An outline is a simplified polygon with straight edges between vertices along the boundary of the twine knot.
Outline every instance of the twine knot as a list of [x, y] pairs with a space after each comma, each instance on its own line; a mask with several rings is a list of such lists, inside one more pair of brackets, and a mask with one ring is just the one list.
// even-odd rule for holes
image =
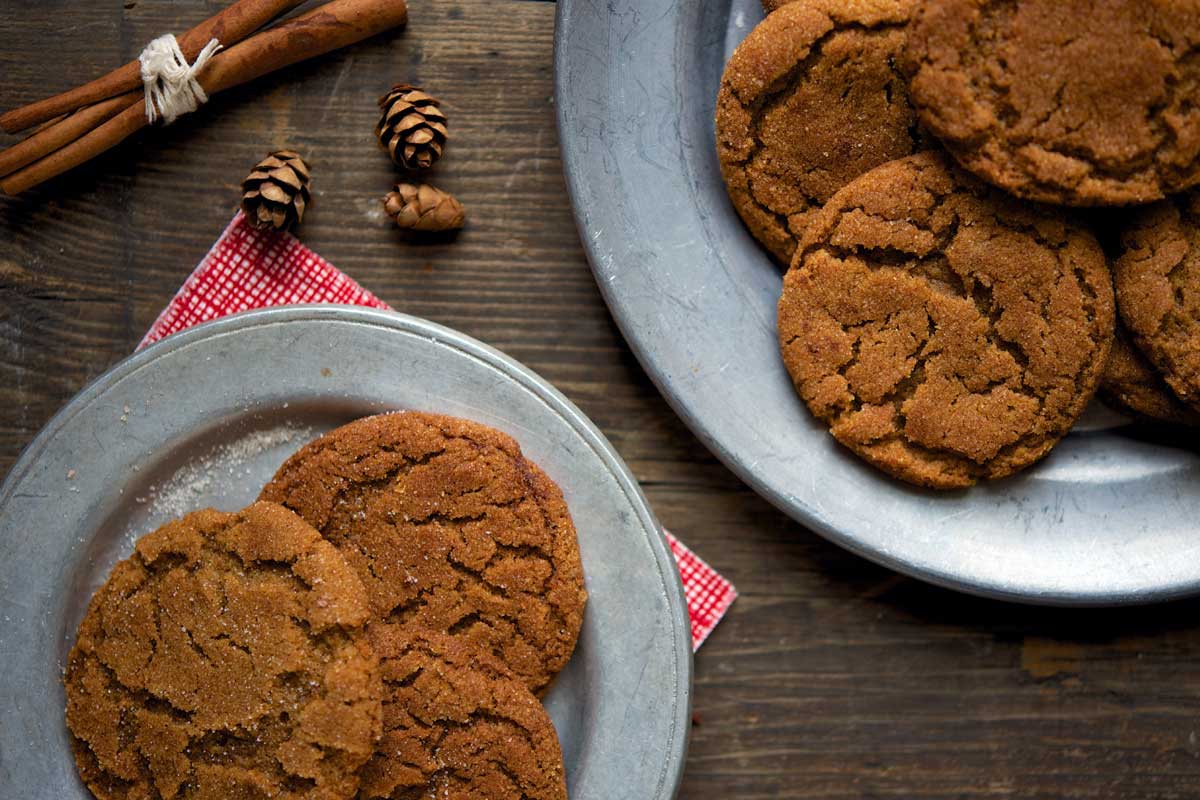
[[177, 117], [195, 110], [209, 98], [195, 77], [209, 60], [222, 47], [216, 38], [211, 39], [198, 54], [193, 64], [189, 65], [174, 35], [166, 34], [151, 41], [139, 56], [142, 80], [144, 85], [146, 113], [149, 122], [153, 123], [161, 118], [164, 124], [171, 124]]

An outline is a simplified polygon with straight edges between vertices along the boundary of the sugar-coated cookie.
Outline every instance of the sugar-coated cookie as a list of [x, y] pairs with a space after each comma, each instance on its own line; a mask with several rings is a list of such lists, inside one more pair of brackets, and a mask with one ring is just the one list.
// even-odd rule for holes
[[908, 101], [905, 81], [897, 65], [904, 43], [906, 26], [916, 0], [794, 0], [773, 12], [746, 36], [726, 65], [717, 100], [716, 135], [720, 166], [730, 199], [752, 234], [786, 267], [811, 215], [844, 184], [875, 166], [911, 153], [920, 147], [915, 114]]
[[484, 425], [452, 417], [415, 412], [402, 412], [359, 419], [310, 442], [286, 462], [260, 495], [296, 511], [335, 545], [359, 574], [380, 620], [465, 638], [512, 669], [536, 693], [541, 693], [569, 659], [579, 634], [586, 597], [575, 529], [560, 489], [538, 467], [525, 459], [513, 438]]
[[375, 755], [364, 768], [360, 799], [459, 798], [478, 800], [567, 800], [561, 750], [553, 724], [538, 699], [500, 663], [459, 637], [425, 633], [386, 624], [372, 626], [372, 641], [380, 657], [384, 681], [384, 732]]
[[1093, 394], [1107, 359], [1113, 334], [1113, 286], [1102, 251], [1090, 231], [1054, 210], [1016, 201], [955, 168], [944, 155], [928, 151], [878, 167], [842, 188], [813, 218], [784, 283], [777, 326], [784, 360], [802, 399], [840, 442], [880, 469], [911, 483], [938, 488], [954, 488], [1010, 474], [1043, 457], [1070, 428]]
[[238, 797], [271, 797], [283, 800], [349, 800], [359, 788], [359, 769], [373, 753], [382, 726], [380, 666], [366, 636], [371, 613], [364, 587], [338, 551], [296, 515], [274, 504], [259, 502], [236, 514], [203, 509], [140, 538], [132, 557], [117, 564], [87, 610], [66, 666], [67, 723], [81, 778], [97, 798], [216, 800]]
[[1200, 410], [1200, 191], [1191, 191], [1142, 209], [1130, 221], [1121, 234], [1122, 252], [1113, 265], [1120, 314], [1135, 343], [1178, 397], [1191, 407]]
[[1104, 401], [1119, 409], [1149, 420], [1192, 426], [1200, 425], [1200, 413], [1181, 402], [1149, 362], [1130, 341], [1122, 325], [1118, 323], [1113, 345], [1098, 391]]
[[1131, 2], [1123, 0], [927, 0], [911, 25], [904, 65], [912, 77], [909, 93], [924, 125], [937, 135], [961, 164], [990, 183], [1026, 199], [1070, 205], [1119, 205], [1152, 201], [1200, 182], [1200, 110], [1194, 102], [1200, 77], [1194, 53], [1200, 45], [1200, 7], [1194, 2]]

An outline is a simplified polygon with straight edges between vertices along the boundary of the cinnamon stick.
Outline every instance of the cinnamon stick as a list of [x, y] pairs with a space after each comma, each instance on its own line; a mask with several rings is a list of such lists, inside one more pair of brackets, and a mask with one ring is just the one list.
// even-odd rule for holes
[[407, 0], [334, 0], [303, 15], [275, 26], [216, 56], [199, 80], [205, 91], [211, 94], [233, 87], [299, 62], [345, 47], [380, 33], [407, 24]]
[[133, 105], [144, 105], [144, 94], [138, 91], [116, 96], [79, 110], [43, 127], [22, 141], [0, 152], [0, 179], [5, 176], [75, 141], [123, 110]]
[[[69, 91], [8, 112], [0, 116], [0, 128], [9, 133], [15, 133], [60, 115], [141, 87], [140, 64], [136, 59], [95, 80]], [[271, 20], [301, 4], [305, 0], [240, 0], [196, 26], [178, 38], [181, 50], [190, 63], [210, 40], [215, 38], [226, 47], [241, 41]]]
[[[333, 0], [308, 13], [262, 32], [214, 56], [197, 80], [210, 96], [268, 73], [349, 45], [407, 22], [406, 0]], [[148, 124], [142, 105], [132, 105], [77, 140], [0, 180], [0, 190], [8, 194], [17, 194], [84, 163], [119, 143]]]

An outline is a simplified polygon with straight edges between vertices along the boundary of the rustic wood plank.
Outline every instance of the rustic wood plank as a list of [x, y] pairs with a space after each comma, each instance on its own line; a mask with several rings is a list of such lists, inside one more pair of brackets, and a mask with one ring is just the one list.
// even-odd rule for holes
[[[248, 167], [273, 146], [294, 145], [314, 162], [316, 202], [299, 233], [305, 241], [397, 308], [458, 328], [512, 354], [555, 383], [601, 426], [636, 473], [662, 521], [739, 585], [743, 597], [696, 658], [695, 722], [683, 798], [1161, 798], [1194, 796], [1200, 783], [1200, 752], [1194, 719], [1200, 689], [1192, 662], [1200, 646], [1196, 602], [1121, 611], [1058, 611], [1026, 608], [968, 598], [897, 576], [833, 547], [779, 514], [737, 482], [673, 416], [624, 345], [597, 292], [579, 246], [562, 182], [552, 101], [553, 4], [510, 0], [415, 0], [409, 29], [230, 92], [168, 131], [148, 131], [112, 154], [23, 198], [0, 198], [0, 470], [6, 471], [35, 432], [75, 391], [129, 351], [227, 221], [236, 203], [236, 185]], [[203, 18], [223, 3], [162, 0], [84, 3], [46, 0], [0, 7], [0, 105], [11, 106], [69, 86], [134, 56], [144, 40]], [[470, 225], [456, 241], [414, 245], [386, 225], [377, 202], [396, 175], [373, 140], [374, 100], [393, 80], [419, 83], [444, 100], [451, 116], [452, 145], [431, 179], [467, 204]]]

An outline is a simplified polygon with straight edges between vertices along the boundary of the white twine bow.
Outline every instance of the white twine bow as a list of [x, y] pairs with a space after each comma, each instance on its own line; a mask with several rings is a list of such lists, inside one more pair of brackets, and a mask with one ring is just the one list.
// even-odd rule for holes
[[214, 54], [222, 47], [215, 37], [207, 43], [197, 56], [194, 63], [189, 65], [174, 35], [166, 34], [151, 41], [142, 52], [139, 59], [145, 92], [146, 117], [152, 123], [161, 118], [165, 124], [170, 124], [179, 116], [193, 111], [209, 99], [195, 77]]

